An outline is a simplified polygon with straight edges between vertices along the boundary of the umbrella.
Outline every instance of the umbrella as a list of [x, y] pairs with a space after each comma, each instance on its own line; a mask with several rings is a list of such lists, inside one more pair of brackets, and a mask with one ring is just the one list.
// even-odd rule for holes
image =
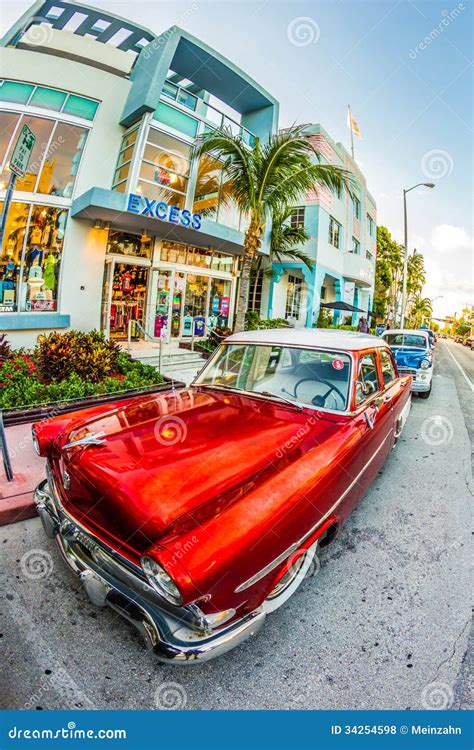
[[321, 307], [329, 309], [346, 311], [349, 312], [359, 312], [363, 313], [365, 311], [350, 304], [343, 301], [323, 303], [322, 302]]

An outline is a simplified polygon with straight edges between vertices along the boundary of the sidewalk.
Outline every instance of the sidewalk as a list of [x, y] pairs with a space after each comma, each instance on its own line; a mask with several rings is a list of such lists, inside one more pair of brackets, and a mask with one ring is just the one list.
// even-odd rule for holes
[[6, 428], [6, 438], [14, 477], [12, 482], [7, 482], [2, 464], [0, 459], [0, 526], [5, 525], [26, 519], [36, 515], [33, 499], [33, 490], [45, 475], [45, 459], [38, 456], [34, 449], [31, 438], [31, 424], [24, 424]]

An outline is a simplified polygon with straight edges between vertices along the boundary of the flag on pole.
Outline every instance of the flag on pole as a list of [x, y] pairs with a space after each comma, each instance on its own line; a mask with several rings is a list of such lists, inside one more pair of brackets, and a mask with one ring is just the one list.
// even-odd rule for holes
[[359, 127], [355, 119], [352, 115], [350, 111], [350, 109], [348, 109], [347, 120], [347, 125], [348, 127], [355, 136], [360, 140], [362, 140], [362, 138]]

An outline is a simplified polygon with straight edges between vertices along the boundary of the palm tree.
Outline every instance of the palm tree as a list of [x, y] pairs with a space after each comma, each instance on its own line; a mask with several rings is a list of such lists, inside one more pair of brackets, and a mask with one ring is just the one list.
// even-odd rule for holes
[[257, 291], [261, 275], [271, 272], [273, 262], [280, 262], [286, 258], [304, 263], [308, 268], [313, 269], [313, 260], [302, 251], [297, 249], [298, 245], [302, 245], [309, 239], [309, 235], [304, 227], [292, 226], [290, 222], [291, 216], [294, 209], [289, 206], [275, 208], [272, 214], [272, 225], [270, 243], [270, 252], [268, 256], [260, 255], [256, 257], [253, 269], [253, 285], [251, 309], [255, 311]]
[[235, 331], [243, 331], [249, 294], [251, 269], [262, 242], [266, 223], [272, 213], [286, 205], [296, 205], [301, 197], [316, 185], [324, 185], [332, 189], [339, 189], [350, 181], [349, 173], [337, 166], [320, 163], [320, 157], [310, 142], [304, 135], [301, 127], [294, 127], [271, 136], [263, 143], [257, 137], [253, 149], [248, 148], [241, 137], [233, 135], [229, 128], [222, 128], [202, 135], [197, 139], [193, 155], [198, 158], [206, 154], [211, 154], [223, 162], [223, 171], [228, 181], [233, 200], [239, 210], [249, 218], [249, 224], [245, 232], [241, 275], [235, 322]]
[[431, 319], [432, 311], [432, 300], [426, 297], [424, 298], [417, 296], [411, 304], [409, 316], [410, 327], [416, 328], [420, 327], [423, 323], [424, 318]]

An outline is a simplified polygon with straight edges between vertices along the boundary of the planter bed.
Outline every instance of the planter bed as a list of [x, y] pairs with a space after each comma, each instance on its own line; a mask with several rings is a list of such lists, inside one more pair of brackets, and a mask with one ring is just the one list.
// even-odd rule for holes
[[184, 388], [185, 384], [180, 381], [172, 380], [163, 376], [166, 381], [165, 383], [132, 389], [113, 393], [98, 395], [67, 401], [47, 404], [35, 407], [16, 408], [3, 411], [3, 420], [5, 427], [40, 421], [44, 419], [106, 403], [170, 390], [174, 388]]

